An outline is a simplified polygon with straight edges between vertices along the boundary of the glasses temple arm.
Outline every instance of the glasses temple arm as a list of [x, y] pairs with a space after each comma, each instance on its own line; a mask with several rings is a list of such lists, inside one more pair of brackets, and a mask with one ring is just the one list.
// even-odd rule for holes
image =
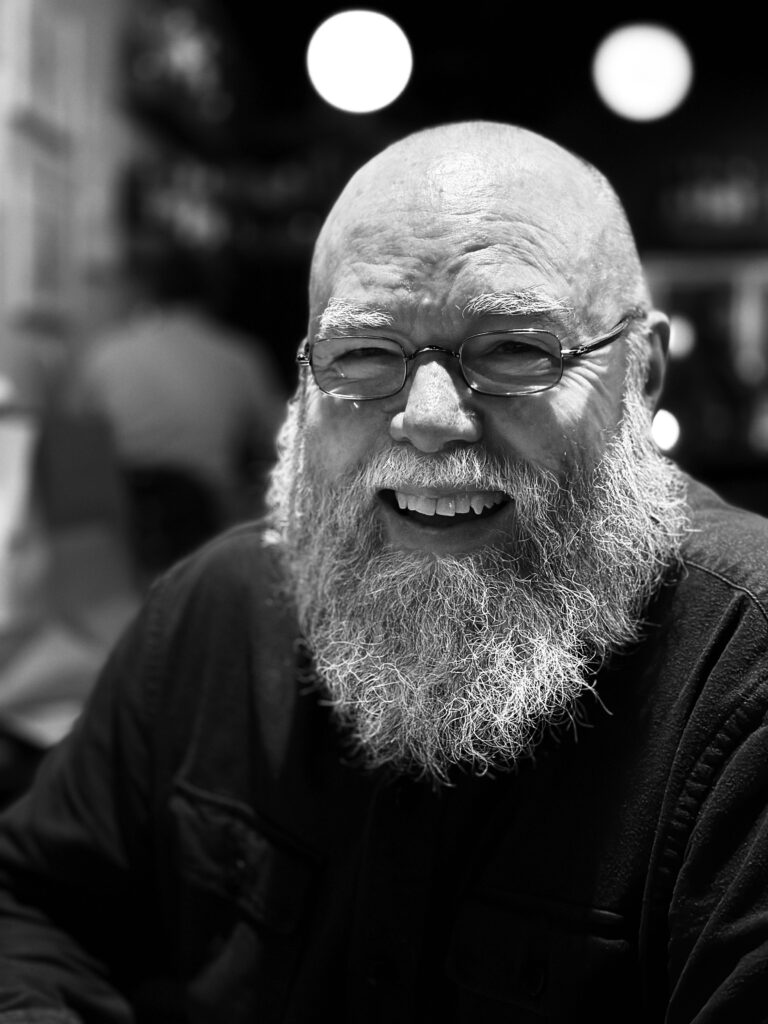
[[561, 354], [563, 359], [578, 357], [601, 348], [617, 339], [623, 332], [632, 320], [641, 318], [643, 313], [633, 313], [625, 317], [609, 332], [605, 335], [584, 344], [571, 349], [563, 349]]

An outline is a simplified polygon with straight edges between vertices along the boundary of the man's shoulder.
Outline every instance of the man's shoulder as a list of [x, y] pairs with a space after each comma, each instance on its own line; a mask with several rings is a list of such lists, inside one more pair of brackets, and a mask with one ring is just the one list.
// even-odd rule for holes
[[223, 688], [250, 690], [253, 679], [258, 679], [259, 691], [268, 696], [277, 678], [283, 687], [297, 656], [299, 633], [293, 606], [285, 586], [277, 547], [262, 523], [254, 521], [231, 528], [176, 564], [154, 582], [147, 602], [141, 635], [150, 648], [150, 659], [164, 673], [166, 693], [172, 693], [193, 678], [198, 681], [201, 694], [212, 687], [220, 699]]
[[224, 793], [248, 807], [251, 772], [244, 769], [254, 761], [265, 767], [264, 786], [278, 777], [299, 715], [314, 712], [313, 701], [300, 702], [304, 659], [292, 606], [279, 586], [279, 562], [269, 535], [257, 522], [231, 528], [173, 566], [153, 583], [141, 615], [125, 638], [109, 673], [110, 684], [137, 693], [136, 702], [155, 737], [165, 769], [174, 776], [174, 786], [208, 793], [213, 803]]
[[768, 518], [750, 510], [730, 504], [711, 489], [697, 481], [691, 480], [689, 484], [689, 499], [692, 515], [690, 532], [683, 545], [683, 559], [688, 570], [705, 575], [731, 589], [750, 595], [768, 617]]
[[236, 607], [252, 609], [256, 605], [285, 604], [282, 572], [278, 546], [266, 525], [258, 519], [237, 525], [212, 539], [176, 564], [155, 582], [153, 589], [167, 605], [171, 602], [187, 609], [191, 603], [203, 603], [210, 609], [226, 607], [231, 612]]

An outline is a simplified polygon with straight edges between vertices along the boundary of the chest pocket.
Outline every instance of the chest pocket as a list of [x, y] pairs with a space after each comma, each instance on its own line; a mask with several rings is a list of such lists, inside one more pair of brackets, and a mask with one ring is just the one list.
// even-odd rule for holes
[[524, 898], [511, 901], [508, 894], [483, 893], [478, 898], [465, 902], [458, 915], [447, 953], [446, 970], [455, 987], [458, 1020], [471, 1020], [477, 1024], [508, 1021], [523, 1024], [588, 1021], [592, 1024], [648, 1022], [642, 1011], [634, 947], [625, 919], [609, 911], [575, 907]]
[[313, 862], [287, 838], [272, 831], [268, 824], [255, 821], [249, 810], [184, 787], [178, 790], [170, 802], [175, 835], [168, 857], [178, 856], [181, 867], [180, 886], [171, 909], [176, 956], [185, 1005], [185, 1019], [192, 1024], [212, 1024], [225, 1019], [230, 1024], [241, 1024], [257, 1019], [268, 1024], [281, 1019], [295, 973], [306, 914], [309, 889], [315, 870]]
[[279, 933], [287, 933], [293, 930], [301, 914], [310, 880], [311, 866], [306, 857], [289, 845], [287, 840], [269, 834], [269, 829], [258, 825], [233, 809], [202, 798], [179, 793], [172, 800], [172, 810], [176, 819], [183, 874], [186, 882], [209, 892], [236, 907], [249, 919]]

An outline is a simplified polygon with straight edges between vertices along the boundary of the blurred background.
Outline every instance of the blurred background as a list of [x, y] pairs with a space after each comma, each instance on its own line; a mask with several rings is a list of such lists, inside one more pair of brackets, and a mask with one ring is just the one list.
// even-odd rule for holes
[[[683, 464], [752, 506], [768, 509], [764, 472], [768, 451], [768, 124], [768, 83], [760, 32], [743, 17], [688, 16], [623, 18], [590, 7], [565, 16], [545, 7], [504, 15], [499, 5], [476, 3], [460, 14], [392, 1], [375, 6], [405, 33], [413, 56], [410, 78], [392, 103], [371, 112], [345, 112], [319, 96], [307, 73], [307, 47], [317, 27], [344, 7], [332, 4], [262, 4], [248, 0], [2, 0], [0, 35], [0, 173], [2, 177], [0, 313], [7, 331], [33, 330], [73, 348], [83, 344], [110, 314], [111, 280], [126, 251], [153, 251], [185, 273], [204, 268], [206, 300], [220, 318], [261, 339], [273, 353], [286, 389], [294, 384], [293, 354], [306, 326], [306, 276], [310, 249], [323, 215], [350, 172], [389, 140], [432, 122], [477, 117], [510, 120], [542, 132], [589, 158], [610, 177], [624, 199], [654, 285], [657, 303], [676, 316], [677, 340], [665, 401], [669, 419], [664, 441]], [[599, 94], [593, 78], [594, 55], [609, 33], [634, 20], [662, 24], [676, 33], [689, 49], [693, 78], [681, 103], [665, 116], [634, 121], [613, 111]], [[646, 89], [663, 73], [649, 58]]]
[[[591, 160], [607, 174], [623, 198], [659, 305], [673, 317], [672, 355], [656, 439], [679, 463], [739, 504], [768, 514], [768, 85], [763, 38], [751, 14], [649, 13], [620, 18], [596, 4], [566, 15], [542, 4], [523, 10], [476, 2], [466, 8], [382, 2], [368, 47], [347, 37], [335, 51], [327, 27], [345, 8], [330, 3], [263, 5], [255, 0], [0, 0], [0, 727], [15, 745], [5, 768], [0, 743], [0, 803], [4, 777], [10, 791], [74, 719], [102, 658], [156, 572], [222, 526], [258, 511], [285, 398], [295, 384], [294, 354], [305, 329], [310, 251], [322, 219], [350, 173], [388, 142], [425, 125], [473, 117], [511, 121], [547, 135]], [[660, 49], [625, 49], [626, 28], [637, 23], [665, 30]], [[389, 91], [367, 98], [368, 78], [391, 71], [396, 77]], [[243, 471], [231, 488], [215, 462], [233, 464]], [[193, 463], [214, 434], [222, 447]], [[220, 342], [210, 356], [205, 339], [215, 335]]]

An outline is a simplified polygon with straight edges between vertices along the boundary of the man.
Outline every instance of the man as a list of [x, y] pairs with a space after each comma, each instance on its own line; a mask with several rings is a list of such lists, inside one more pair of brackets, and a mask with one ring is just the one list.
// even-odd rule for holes
[[651, 303], [625, 214], [607, 182], [593, 167], [530, 131], [494, 123], [459, 123], [417, 133], [386, 149], [354, 175], [320, 231], [311, 271], [309, 332], [299, 351], [300, 381], [282, 433], [266, 528], [246, 524], [165, 575], [115, 651], [74, 734], [47, 759], [32, 790], [3, 819], [0, 1022], [399, 1022], [560, 1021], [764, 1022], [768, 997], [768, 779], [764, 722], [768, 702], [765, 521], [727, 506], [663, 459], [650, 442], [649, 421], [662, 384], [669, 323]]

